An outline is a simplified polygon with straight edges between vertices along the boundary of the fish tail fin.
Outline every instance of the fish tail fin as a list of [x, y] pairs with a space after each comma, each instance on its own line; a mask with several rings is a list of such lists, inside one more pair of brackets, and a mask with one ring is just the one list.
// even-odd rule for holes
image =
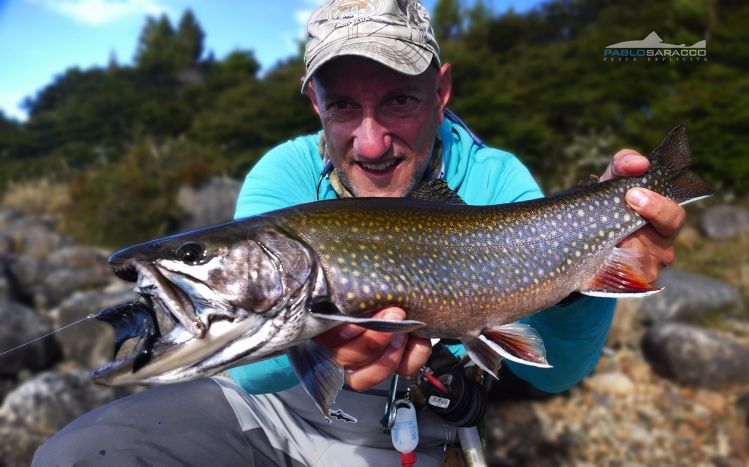
[[[658, 147], [653, 150], [648, 157], [653, 165], [648, 173], [655, 173], [660, 180], [655, 182], [655, 188], [681, 205], [711, 196], [713, 192], [710, 186], [698, 176], [689, 170], [692, 163], [690, 148], [686, 132], [686, 128], [683, 124], [679, 124], [671, 130]], [[666, 186], [657, 186], [662, 184]]]

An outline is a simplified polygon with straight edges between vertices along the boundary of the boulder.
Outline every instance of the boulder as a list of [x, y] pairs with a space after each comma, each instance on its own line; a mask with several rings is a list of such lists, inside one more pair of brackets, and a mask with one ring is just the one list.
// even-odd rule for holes
[[198, 187], [184, 186], [180, 189], [177, 195], [177, 201], [184, 214], [179, 224], [179, 230], [187, 230], [228, 221], [233, 218], [237, 199], [241, 185], [240, 182], [231, 179], [214, 177]]
[[642, 349], [646, 359], [657, 373], [684, 385], [720, 389], [740, 384], [749, 383], [749, 350], [729, 338], [706, 329], [681, 323], [664, 322], [655, 324], [646, 331], [642, 341]]
[[43, 281], [46, 273], [47, 267], [46, 262], [42, 259], [36, 258], [29, 256], [21, 256], [13, 254], [6, 260], [7, 273], [11, 290], [11, 295], [17, 299], [31, 305], [34, 301], [34, 295]]
[[719, 205], [707, 209], [703, 214], [701, 220], [701, 225], [702, 229], [711, 239], [720, 240], [727, 240], [735, 237], [743, 233], [749, 233], [749, 209], [725, 205]]
[[50, 273], [45, 276], [41, 286], [36, 288], [34, 299], [34, 303], [37, 309], [48, 309], [57, 305], [71, 295], [78, 291], [90, 290], [104, 287], [112, 281], [114, 276], [108, 272], [104, 274], [94, 269], [60, 269]]
[[676, 269], [668, 268], [661, 272], [657, 284], [665, 289], [660, 292], [641, 299], [636, 314], [637, 318], [645, 324], [663, 321], [698, 321], [705, 316], [716, 311], [735, 312], [743, 309], [743, 299], [738, 289], [729, 284], [700, 274]]
[[91, 382], [87, 371], [75, 370], [67, 373], [49, 372], [42, 373], [28, 380], [6, 396], [0, 409], [0, 457], [6, 466], [28, 466], [37, 447], [68, 423], [82, 414], [125, 394], [124, 390], [97, 386]]
[[[52, 330], [52, 324], [50, 320], [43, 317], [33, 310], [21, 304], [6, 300], [0, 299], [0, 346], [0, 353], [30, 341]], [[0, 377], [14, 376], [24, 369], [36, 371], [48, 368], [56, 362], [60, 356], [59, 347], [53, 338], [47, 337], [0, 357]]]
[[[97, 320], [91, 320], [66, 329], [56, 335], [66, 360], [84, 368], [93, 369], [102, 365], [111, 359], [114, 347], [114, 337], [112, 327], [107, 323]], [[103, 309], [117, 304], [135, 301], [139, 296], [129, 288], [123, 290], [79, 292], [74, 294], [62, 303], [53, 314], [56, 318], [56, 325], [60, 326], [71, 323], [88, 315], [94, 314]]]
[[12, 208], [4, 207], [0, 207], [0, 230], [5, 228], [9, 224], [23, 216], [20, 212]]
[[0, 262], [0, 300], [6, 299], [4, 300], [10, 299], [11, 294], [11, 290], [9, 278], [4, 265]]
[[20, 217], [12, 221], [3, 229], [4, 236], [10, 241], [11, 249], [14, 253], [18, 254], [31, 256], [35, 258], [46, 258], [59, 248], [72, 244], [72, 240], [65, 236], [60, 235], [55, 229], [52, 221], [40, 217], [32, 216]]

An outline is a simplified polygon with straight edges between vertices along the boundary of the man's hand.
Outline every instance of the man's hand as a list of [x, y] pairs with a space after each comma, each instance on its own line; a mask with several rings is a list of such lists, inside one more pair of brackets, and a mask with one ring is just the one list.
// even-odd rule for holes
[[[684, 209], [673, 201], [650, 190], [637, 188], [629, 189], [626, 198], [626, 203], [651, 223], [624, 239], [618, 246], [635, 250], [639, 252], [642, 269], [646, 280], [653, 282], [658, 276], [659, 268], [671, 264], [675, 257], [673, 244], [674, 238], [685, 223], [686, 217]], [[635, 150], [625, 149], [616, 153], [608, 167], [600, 179], [602, 181], [622, 176], [640, 176], [649, 168], [649, 161]]]
[[[368, 330], [352, 324], [346, 324], [336, 327], [318, 336], [315, 340], [330, 349], [335, 360], [346, 369], [346, 381], [350, 387], [358, 391], [364, 391], [387, 379], [395, 372], [404, 376], [414, 375], [426, 362], [431, 352], [431, 344], [429, 340], [398, 333], [387, 333]], [[405, 319], [407, 313], [401, 308], [392, 307], [381, 310], [373, 315], [372, 318], [399, 320]]]

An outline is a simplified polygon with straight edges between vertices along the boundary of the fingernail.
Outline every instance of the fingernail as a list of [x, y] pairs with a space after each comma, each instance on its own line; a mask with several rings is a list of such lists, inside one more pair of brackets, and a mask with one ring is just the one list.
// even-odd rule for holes
[[631, 189], [627, 194], [626, 198], [629, 205], [635, 208], [643, 208], [648, 202], [648, 198], [646, 194], [642, 190], [636, 189]]
[[363, 333], [363, 329], [349, 325], [345, 325], [340, 328], [339, 332], [339, 336], [343, 339], [352, 339], [358, 336]]
[[399, 349], [403, 344], [406, 338], [406, 334], [398, 333], [400, 334], [395, 334], [389, 345], [390, 345], [391, 348], [395, 349]]
[[628, 154], [622, 159], [622, 163], [627, 164], [638, 159], [641, 156], [639, 156], [635, 154]]
[[383, 319], [390, 320], [402, 320], [403, 318], [401, 314], [395, 311], [389, 310], [384, 313], [383, 318]]

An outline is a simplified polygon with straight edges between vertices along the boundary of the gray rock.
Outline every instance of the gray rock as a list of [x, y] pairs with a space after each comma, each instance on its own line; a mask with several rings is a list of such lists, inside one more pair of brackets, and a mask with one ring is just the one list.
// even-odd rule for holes
[[37, 447], [61, 428], [80, 415], [125, 394], [124, 390], [118, 390], [94, 385], [89, 379], [88, 372], [81, 370], [76, 370], [68, 373], [46, 372], [29, 379], [16, 389], [7, 395], [0, 410], [0, 457], [6, 466], [28, 466]]
[[10, 241], [11, 249], [14, 253], [31, 256], [35, 258], [46, 258], [59, 248], [72, 244], [72, 240], [56, 232], [53, 224], [50, 220], [33, 216], [20, 217], [10, 222], [4, 229], [4, 236]]
[[28, 304], [33, 304], [33, 298], [40, 285], [42, 284], [47, 270], [47, 263], [42, 259], [36, 258], [29, 256], [21, 256], [13, 254], [6, 260], [8, 278], [11, 288], [11, 296]]
[[177, 202], [185, 214], [180, 222], [180, 230], [186, 230], [232, 220], [238, 195], [241, 186], [240, 182], [226, 178], [212, 178], [206, 183], [197, 188], [182, 186], [177, 195]]
[[642, 341], [642, 348], [646, 359], [656, 372], [681, 384], [716, 389], [726, 388], [738, 384], [749, 383], [749, 350], [741, 345], [726, 337], [703, 328], [679, 323], [657, 323], [647, 330]]
[[110, 273], [110, 268], [107, 261], [109, 252], [103, 249], [89, 246], [72, 245], [58, 249], [51, 253], [47, 260], [53, 268], [93, 269], [105, 274]]
[[703, 214], [701, 220], [701, 225], [702, 229], [710, 238], [718, 240], [725, 240], [733, 238], [743, 233], [749, 233], [749, 209], [725, 205], [719, 205], [707, 209]]
[[[96, 320], [90, 320], [59, 332], [56, 336], [66, 360], [70, 361], [83, 368], [93, 369], [102, 365], [111, 359], [114, 346], [114, 336], [111, 326], [104, 322]], [[103, 292], [99, 291], [76, 293], [62, 303], [55, 313], [58, 327], [70, 323], [108, 307], [118, 304], [136, 300], [139, 296], [129, 288], [124, 290]]]
[[[0, 352], [16, 347], [44, 334], [52, 329], [51, 321], [42, 317], [33, 310], [18, 303], [0, 299], [0, 348]], [[53, 338], [46, 338], [0, 357], [0, 376], [13, 376], [24, 369], [36, 371], [48, 368], [56, 362], [60, 356], [59, 347]]]
[[55, 306], [74, 293], [80, 291], [102, 288], [112, 281], [113, 277], [109, 272], [103, 274], [93, 269], [60, 269], [46, 275], [42, 283], [35, 291], [34, 302], [37, 309], [47, 309]]
[[735, 312], [743, 309], [743, 299], [738, 289], [727, 283], [695, 273], [676, 269], [670, 268], [661, 271], [657, 284], [665, 289], [660, 292], [646, 297], [641, 300], [636, 312], [637, 319], [646, 324], [663, 321], [697, 321], [706, 315], [716, 311]]
[[9, 299], [11, 291], [10, 290], [10, 283], [9, 278], [4, 265], [0, 263], [0, 299]]
[[9, 224], [23, 215], [18, 211], [12, 208], [0, 207], [0, 229], [3, 229]]

